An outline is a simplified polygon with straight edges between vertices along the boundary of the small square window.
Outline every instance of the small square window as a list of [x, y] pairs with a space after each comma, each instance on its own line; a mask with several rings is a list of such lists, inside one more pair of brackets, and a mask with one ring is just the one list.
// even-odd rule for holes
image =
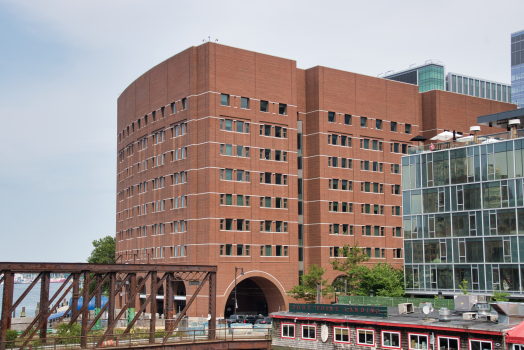
[[241, 108], [244, 109], [249, 109], [249, 98], [243, 97], [241, 97]]
[[229, 106], [229, 97], [231, 97], [227, 94], [221, 94], [221, 105], [224, 106]]
[[334, 327], [333, 334], [334, 332], [334, 342], [337, 343], [345, 343], [350, 344], [350, 331], [349, 327], [344, 328], [340, 327]]
[[260, 111], [263, 112], [268, 112], [268, 101], [265, 101], [261, 100], [260, 103]]
[[286, 115], [287, 113], [287, 104], [285, 104], [279, 103], [279, 114], [282, 115]]
[[316, 340], [316, 326], [314, 325], [302, 325], [302, 339], [309, 340]]

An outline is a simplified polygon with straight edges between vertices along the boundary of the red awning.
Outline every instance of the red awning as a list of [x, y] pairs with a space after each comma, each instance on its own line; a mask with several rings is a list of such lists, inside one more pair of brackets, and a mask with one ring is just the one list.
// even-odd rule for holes
[[524, 322], [521, 322], [520, 324], [506, 333], [506, 343], [523, 344], [524, 344]]

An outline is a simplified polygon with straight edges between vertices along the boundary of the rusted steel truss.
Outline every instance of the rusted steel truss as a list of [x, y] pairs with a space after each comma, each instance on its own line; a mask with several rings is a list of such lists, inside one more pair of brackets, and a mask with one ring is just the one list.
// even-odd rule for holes
[[[81, 347], [87, 347], [87, 335], [103, 314], [108, 312], [107, 329], [95, 347], [101, 347], [105, 339], [114, 333], [114, 328], [125, 312], [135, 307], [135, 299], [146, 283], [150, 282], [151, 292], [128, 325], [121, 337], [128, 334], [149, 304], [151, 313], [150, 332], [150, 343], [155, 343], [156, 319], [156, 297], [159, 289], [163, 287], [166, 299], [165, 307], [166, 315], [164, 344], [166, 342], [205, 284], [209, 286], [209, 313], [212, 317], [209, 321], [209, 339], [215, 339], [216, 309], [216, 266], [188, 265], [107, 264], [59, 263], [0, 263], [0, 283], [3, 282], [2, 311], [0, 321], [0, 350], [5, 350], [7, 329], [11, 328], [11, 318], [14, 311], [36, 284], [40, 282], [40, 311], [20, 337], [25, 339], [21, 348], [25, 348], [39, 331], [39, 341], [45, 345], [47, 332], [47, 320], [72, 289], [72, 303], [59, 321], [63, 321], [67, 314], [71, 314], [70, 325], [81, 319]], [[173, 320], [173, 297], [176, 293], [174, 289], [177, 281], [199, 281], [198, 287], [178, 317]], [[21, 296], [13, 303], [14, 273], [37, 273], [38, 275]], [[70, 274], [50, 299], [49, 295], [50, 277], [52, 273]], [[116, 298], [124, 287], [129, 296], [119, 312], [115, 317]], [[88, 304], [95, 297], [95, 308], [100, 310], [93, 320], [89, 322], [89, 313]], [[107, 303], [101, 308], [102, 288], [104, 284], [109, 286]], [[79, 297], [83, 299], [82, 306], [78, 308]], [[137, 274], [143, 278], [137, 285]], [[83, 289], [80, 293], [81, 280]]]

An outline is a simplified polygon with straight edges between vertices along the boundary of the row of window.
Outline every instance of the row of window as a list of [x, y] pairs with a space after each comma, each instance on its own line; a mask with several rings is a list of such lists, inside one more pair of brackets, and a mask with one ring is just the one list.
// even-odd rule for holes
[[[220, 220], [220, 230], [231, 231], [235, 230], [238, 231], [250, 231], [250, 220], [240, 219], [231, 219], [227, 218]], [[278, 233], [283, 232], [288, 232], [288, 222], [278, 221], [264, 220], [260, 222], [260, 232], [276, 232]]]
[[[230, 106], [230, 95], [228, 94], [223, 94], [222, 92], [221, 97], [221, 105], [224, 106]], [[241, 109], [250, 109], [250, 99], [246, 97], [240, 97], [241, 99]], [[260, 100], [260, 112], [269, 112], [269, 102], [264, 100]], [[279, 103], [278, 110], [280, 115], [287, 115], [287, 104]]]
[[[187, 221], [183, 220], [175, 221], [170, 224], [171, 229], [171, 233], [177, 233], [186, 232], [187, 228]], [[152, 235], [164, 235], [165, 224], [160, 223], [151, 225]], [[136, 228], [137, 233], [137, 237], [147, 237], [147, 225], [141, 227]], [[133, 238], [133, 234], [134, 228], [126, 230], [127, 238]], [[124, 239], [123, 238], [123, 230], [118, 233], [120, 240]]]
[[[430, 336], [426, 333], [414, 333], [408, 332], [408, 350], [426, 350], [430, 348]], [[402, 349], [401, 336], [401, 332], [395, 331], [387, 331], [383, 330], [381, 333], [381, 347], [389, 349]], [[370, 347], [376, 347], [375, 333], [375, 329], [355, 328], [356, 339], [356, 345], [360, 345]], [[444, 336], [437, 335], [436, 339], [437, 343], [437, 349], [454, 350], [460, 349], [460, 337]], [[333, 326], [333, 342], [340, 343], [351, 344], [351, 327]], [[301, 339], [317, 341], [317, 324], [303, 324], [301, 327]], [[469, 338], [469, 349], [474, 350], [493, 350], [493, 340], [487, 340], [475, 339]], [[296, 325], [292, 323], [281, 323], [281, 338], [289, 338], [296, 339], [295, 329]]]
[[331, 212], [335, 212], [352, 213], [353, 211], [353, 203], [345, 202], [340, 202], [342, 203], [336, 202], [329, 202], [329, 211]]
[[[337, 123], [336, 117], [336, 113], [329, 111], [328, 114], [328, 123]], [[352, 125], [352, 115], [344, 114], [344, 125]], [[360, 117], [360, 126], [367, 129], [368, 123], [368, 117]], [[390, 122], [390, 128], [391, 132], [399, 132], [398, 123], [396, 122]], [[383, 121], [379, 119], [375, 119], [375, 127], [378, 131], [383, 129]], [[411, 124], [404, 124], [405, 126], [404, 132], [407, 134], [411, 134]]]
[[[229, 244], [220, 245], [220, 256], [250, 256], [250, 245], [236, 244], [237, 245]], [[288, 256], [288, 246], [276, 245], [274, 247], [270, 245], [261, 245], [260, 256]]]
[[[121, 142], [124, 138], [128, 136], [135, 131], [135, 123], [137, 126], [137, 130], [148, 125], [148, 115], [145, 116], [132, 123], [132, 124], [124, 129], [119, 135], [119, 142]], [[170, 103], [171, 109], [171, 114], [175, 114], [177, 110], [179, 111], [187, 109], [187, 98], [184, 98], [179, 101], [179, 108], [176, 108], [176, 102]], [[165, 118], [165, 107], [161, 107], [160, 114], [159, 118], [157, 118], [157, 111], [152, 111], [150, 120], [153, 122]]]
[[349, 136], [333, 134], [328, 134], [328, 144], [331, 145], [338, 145], [348, 147], [352, 147], [351, 142], [351, 137]]
[[[250, 123], [243, 121], [239, 120], [227, 119], [220, 119], [220, 130], [230, 131], [234, 131], [240, 133], [249, 133], [249, 129]], [[260, 135], [263, 136], [281, 138], [287, 138], [287, 128], [280, 126], [265, 124], [260, 124]]]
[[[353, 225], [345, 224], [329, 224], [329, 235], [338, 235], [340, 234], [345, 235], [350, 235], [350, 236], [354, 235]], [[385, 227], [375, 226], [375, 229], [373, 229], [372, 226], [362, 226], [362, 236], [371, 236], [372, 229], [376, 236], [385, 236]], [[402, 237], [402, 227], [393, 227], [391, 232], [393, 237]]]
[[[385, 258], [385, 249], [383, 248], [363, 248], [366, 255], [370, 258]], [[342, 247], [330, 247], [330, 257], [333, 258], [343, 257], [343, 251]], [[374, 256], [372, 256], [372, 252], [374, 252]]]
[[283, 185], [287, 185], [287, 175], [276, 173], [275, 173], [264, 172], [260, 173], [260, 183], [269, 184]]
[[267, 160], [272, 160], [272, 154], [273, 152], [274, 160], [277, 161], [282, 161], [287, 162], [287, 153], [286, 151], [276, 150], [272, 151], [271, 149], [260, 149], [260, 159]]
[[[165, 129], [161, 130], [155, 132], [150, 135], [145, 136], [138, 140], [137, 141], [139, 151], [146, 149], [147, 145], [148, 137], [153, 137], [153, 145], [155, 145], [164, 142], [165, 138]], [[169, 127], [169, 130], [171, 130], [171, 138], [175, 138], [187, 134], [187, 123], [182, 123]], [[134, 153], [133, 144], [130, 144], [126, 149], [128, 152], [128, 157]], [[132, 125], [133, 133], [134, 131], [134, 122]], [[140, 129], [140, 119], [138, 123]], [[120, 158], [121, 162], [124, 158]], [[147, 116], [145, 120], [147, 121]], [[123, 151], [120, 152], [123, 153]]]
[[331, 167], [338, 167], [340, 166], [342, 168], [352, 169], [352, 159], [346, 158], [332, 157], [328, 157], [328, 166]]
[[234, 156], [241, 157], [245, 157], [249, 158], [249, 147], [245, 147], [240, 145], [224, 144], [220, 144], [220, 155]]

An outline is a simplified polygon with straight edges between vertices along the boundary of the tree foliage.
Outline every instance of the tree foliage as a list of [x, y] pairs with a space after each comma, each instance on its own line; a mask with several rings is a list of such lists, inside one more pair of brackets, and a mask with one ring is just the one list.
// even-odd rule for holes
[[493, 294], [494, 294], [493, 299], [498, 302], [501, 301], [499, 302], [509, 301], [509, 298], [507, 298], [510, 294], [508, 293], [495, 291]]
[[330, 262], [334, 270], [344, 273], [343, 277], [337, 279], [335, 283], [338, 290], [347, 280], [348, 293], [352, 294], [361, 281], [368, 268], [360, 264], [370, 259], [369, 256], [365, 253], [365, 249], [358, 247], [358, 242], [356, 242], [354, 246], [344, 245], [341, 251], [342, 258], [336, 258]]
[[[116, 247], [116, 243], [115, 238], [110, 236], [105, 237], [97, 240], [92, 241], [93, 249], [90, 255], [87, 260], [88, 263], [101, 264], [114, 264], [116, 261], [115, 255]], [[91, 279], [89, 287], [90, 293], [93, 292], [96, 286], [96, 281], [93, 274], [90, 278]], [[109, 281], [105, 281], [102, 287], [103, 294], [107, 295], [109, 290]]]
[[115, 238], [110, 236], [105, 237], [92, 242], [94, 248], [91, 253], [87, 260], [88, 263], [109, 264], [115, 264], [115, 257], [116, 245]]
[[325, 297], [333, 293], [333, 287], [329, 285], [327, 279], [322, 278], [326, 270], [322, 268], [315, 264], [308, 267], [308, 273], [301, 276], [301, 284], [293, 286], [291, 290], [287, 292], [287, 294], [298, 300], [298, 299], [302, 299], [306, 301], [306, 303], [315, 303], [317, 295], [317, 284], [321, 284], [321, 295]]
[[365, 271], [363, 272], [361, 281], [355, 291], [355, 295], [369, 295], [371, 290], [373, 290], [376, 296], [389, 297], [401, 297], [405, 295], [404, 286], [404, 273], [402, 269], [393, 267], [387, 263], [378, 263], [371, 269], [364, 267]]

